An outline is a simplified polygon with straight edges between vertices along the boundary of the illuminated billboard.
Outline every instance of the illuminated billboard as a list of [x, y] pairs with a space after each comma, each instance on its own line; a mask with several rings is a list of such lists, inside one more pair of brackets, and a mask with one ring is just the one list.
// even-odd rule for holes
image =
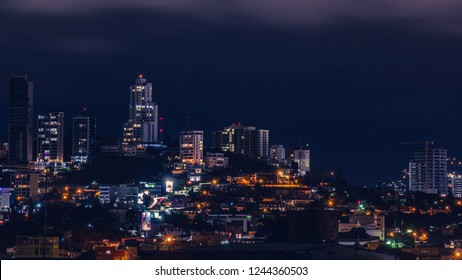
[[151, 229], [151, 213], [146, 211], [142, 213], [141, 220], [141, 231], [150, 231]]
[[169, 180], [168, 179], [165, 183], [166, 187], [166, 190], [165, 188], [166, 193], [172, 193], [173, 191], [173, 181]]
[[143, 204], [144, 202], [144, 194], [142, 193], [138, 193], [137, 196], [137, 204]]

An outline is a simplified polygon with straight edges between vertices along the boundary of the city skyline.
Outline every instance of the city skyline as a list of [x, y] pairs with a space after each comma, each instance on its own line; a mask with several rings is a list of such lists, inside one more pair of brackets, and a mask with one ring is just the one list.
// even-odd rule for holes
[[[297, 277], [317, 274], [326, 267], [323, 261], [355, 260], [358, 265], [337, 266], [340, 278], [361, 268], [366, 275], [385, 267], [382, 262], [363, 269], [361, 260], [394, 260], [394, 268], [445, 277], [461, 267], [449, 261], [462, 259], [462, 63], [461, 0], [422, 1], [414, 0], [300, 0], [286, 1], [264, 0], [99, 0], [7, 0], [0, 4], [0, 198], [0, 259], [8, 264], [41, 260], [152, 260], [155, 276]], [[403, 266], [400, 260], [441, 260], [430, 267], [424, 263]], [[133, 278], [135, 266], [122, 267], [115, 277]], [[63, 278], [66, 268], [48, 274]], [[18, 274], [18, 265], [1, 276]]]
[[[193, 129], [204, 130], [206, 144], [211, 140], [206, 132], [237, 122], [269, 129], [272, 135], [271, 143], [298, 146], [301, 140], [311, 145], [314, 166], [343, 167], [345, 176], [355, 183], [362, 184], [397, 172], [406, 165], [412, 154], [412, 147], [400, 146], [400, 142], [433, 139], [448, 149], [449, 155], [462, 159], [460, 119], [457, 113], [462, 97], [462, 76], [459, 69], [462, 59], [456, 55], [462, 46], [462, 41], [457, 29], [457, 17], [451, 11], [461, 5], [454, 1], [438, 8], [441, 16], [425, 13], [435, 8], [431, 3], [419, 4], [412, 2], [402, 11], [390, 4], [376, 18], [362, 14], [349, 13], [348, 4], [333, 4], [332, 9], [340, 13], [322, 12], [326, 19], [325, 23], [304, 19], [304, 11], [311, 15], [319, 10], [299, 3], [291, 8], [273, 4], [263, 18], [256, 17], [248, 7], [228, 7], [243, 19], [234, 20], [222, 10], [210, 9], [225, 18], [221, 21], [206, 12], [208, 5], [197, 7], [191, 15], [180, 7], [160, 8], [155, 4], [129, 5], [130, 9], [121, 10], [119, 6], [105, 2], [106, 10], [98, 9], [94, 3], [83, 2], [79, 9], [72, 10], [68, 0], [51, 8], [48, 1], [18, 7], [12, 3], [0, 7], [2, 37], [0, 47], [0, 90], [0, 119], [6, 119], [8, 82], [9, 76], [27, 74], [34, 83], [35, 112], [66, 111], [66, 123], [85, 106], [99, 121], [98, 135], [120, 134], [120, 124], [127, 120], [127, 91], [135, 75], [142, 73], [153, 83], [153, 92], [160, 107], [160, 115], [165, 117], [165, 132], [174, 135], [185, 129], [188, 115]], [[2, 121], [1, 134], [7, 135], [7, 125]], [[288, 10], [295, 11], [297, 16], [283, 17]], [[147, 36], [142, 45], [134, 43], [142, 36]], [[106, 106], [108, 99], [114, 100], [110, 106]], [[69, 95], [76, 99], [69, 103]]]
[[[374, 184], [376, 178], [384, 177], [391, 179], [399, 177], [400, 169], [396, 169], [391, 172], [387, 173], [381, 173], [374, 176], [363, 176], [362, 180], [355, 180], [356, 178], [352, 178], [347, 174], [346, 178], [351, 180], [353, 184]], [[149, 89], [149, 97], [152, 101], [153, 96], [157, 96], [153, 91], [152, 87], [152, 83], [147, 83], [146, 75], [140, 74], [136, 75], [136, 81], [135, 85], [130, 86], [129, 93], [130, 91], [130, 106], [129, 121], [131, 118], [132, 112], [136, 106], [132, 105], [133, 101], [131, 96], [135, 91], [136, 86], [140, 84], [148, 85]], [[186, 130], [191, 124], [191, 117], [188, 115], [185, 119], [185, 128], [180, 131], [169, 131], [166, 133], [162, 127], [162, 132], [170, 137], [174, 142], [177, 137], [175, 135], [180, 135], [182, 131]], [[209, 130], [211, 131], [204, 130], [205, 147], [214, 147], [214, 134], [219, 130], [215, 129]], [[315, 162], [314, 167], [329, 168], [335, 171], [339, 166], [343, 170], [351, 170], [351, 167], [346, 166], [330, 164], [324, 160], [321, 158], [320, 162], [325, 162], [327, 163], [323, 165]], [[116, 137], [120, 138], [120, 143], [124, 143], [124, 139], [123, 132], [126, 128], [127, 122], [126, 122], [120, 126], [123, 127], [122, 133], [117, 133], [118, 131], [109, 132], [108, 134], [103, 134], [98, 130], [97, 136], [115, 135]], [[164, 119], [164, 116], [161, 117], [156, 115], [159, 113], [158, 104], [154, 102], [155, 121], [155, 126], [157, 127], [153, 129], [158, 133], [155, 134], [162, 134], [159, 130], [160, 129], [157, 118]], [[302, 142], [304, 141], [302, 137], [299, 137], [299, 145], [290, 143], [291, 144], [283, 143], [283, 147], [291, 146], [295, 148], [302, 145], [306, 145], [310, 146], [310, 143]], [[405, 149], [400, 148], [405, 151], [408, 156], [407, 161], [411, 158], [414, 151], [420, 148], [416, 147], [410, 148], [409, 147]], [[192, 127], [199, 129], [202, 127], [207, 127], [207, 122], [202, 124], [196, 124]], [[33, 119], [40, 115], [40, 114], [35, 107], [31, 109], [34, 113]], [[64, 135], [67, 135], [67, 132], [72, 130], [72, 127], [68, 127], [64, 126]], [[74, 118], [79, 116], [81, 113], [71, 116], [65, 116], [70, 119], [72, 124]], [[436, 141], [432, 140], [431, 143], [436, 142], [436, 145], [446, 148], [447, 146], [441, 145], [441, 141]], [[33, 137], [35, 140], [35, 135], [37, 131], [38, 127], [33, 125]], [[244, 126], [239, 122], [235, 123], [233, 122], [230, 127], [237, 126]], [[268, 142], [272, 145], [278, 145], [282, 143], [272, 141]], [[98, 110], [90, 113], [92, 116], [97, 115]], [[447, 156], [454, 157], [450, 150]], [[408, 142], [402, 142], [397, 145], [406, 144]], [[23, 76], [12, 76], [9, 78], [21, 77]], [[84, 111], [88, 110], [85, 106]], [[106, 127], [103, 123], [103, 128]], [[25, 74], [24, 77], [28, 77]], [[167, 114], [167, 120], [169, 117]], [[269, 145], [268, 147], [268, 153], [269, 151]], [[360, 172], [357, 169], [356, 172]], [[428, 141], [428, 138], [425, 139]], [[64, 153], [68, 153], [67, 151]], [[48, 114], [49, 112], [45, 113]]]

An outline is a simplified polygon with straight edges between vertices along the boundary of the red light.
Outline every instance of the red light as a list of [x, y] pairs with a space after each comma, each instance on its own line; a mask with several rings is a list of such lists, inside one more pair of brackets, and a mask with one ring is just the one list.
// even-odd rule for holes
[[143, 77], [143, 75], [141, 73], [139, 76], [139, 79], [142, 79]]
[[160, 120], [163, 121], [163, 117], [160, 117]]
[[163, 129], [160, 129], [160, 133], [163, 133]]

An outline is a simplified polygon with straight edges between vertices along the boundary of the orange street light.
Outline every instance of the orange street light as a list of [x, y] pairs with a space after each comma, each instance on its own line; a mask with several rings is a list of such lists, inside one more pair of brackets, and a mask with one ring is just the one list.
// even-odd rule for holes
[[453, 255], [453, 259], [460, 260], [462, 259], [462, 252], [461, 250], [456, 248], [457, 249], [454, 249]]

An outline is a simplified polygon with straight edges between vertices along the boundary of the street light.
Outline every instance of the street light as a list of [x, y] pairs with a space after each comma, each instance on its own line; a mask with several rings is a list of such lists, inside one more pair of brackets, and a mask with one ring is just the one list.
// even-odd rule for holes
[[461, 250], [456, 248], [457, 249], [454, 249], [453, 255], [453, 259], [457, 260], [461, 260], [462, 258], [462, 252]]
[[333, 200], [328, 200], [327, 204], [328, 204], [329, 207], [333, 207], [334, 205], [334, 204]]

